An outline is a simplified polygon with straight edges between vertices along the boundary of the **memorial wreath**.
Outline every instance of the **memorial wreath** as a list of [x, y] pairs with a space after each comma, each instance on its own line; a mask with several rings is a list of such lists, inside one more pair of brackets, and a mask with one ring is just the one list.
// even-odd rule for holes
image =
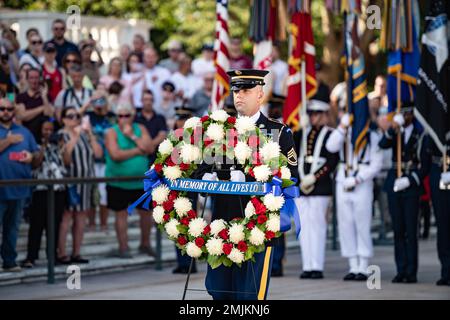
[[[249, 117], [232, 117], [221, 109], [201, 118], [195, 116], [187, 120], [182, 128], [172, 131], [159, 147], [156, 160], [146, 175], [144, 182], [144, 194], [127, 210], [131, 213], [136, 206], [143, 202], [143, 208], [153, 207], [153, 217], [159, 228], [167, 233], [169, 237], [183, 253], [200, 260], [206, 260], [211, 267], [239, 265], [246, 261], [253, 260], [254, 254], [263, 251], [267, 242], [279, 236], [290, 228], [290, 217], [295, 217], [297, 228], [297, 236], [299, 232], [298, 214], [293, 199], [298, 196], [298, 187], [287, 166], [287, 159], [281, 152], [279, 144], [262, 132]], [[251, 195], [250, 201], [245, 205], [243, 217], [227, 221], [220, 219], [207, 222], [203, 217], [199, 217], [187, 195], [189, 191], [211, 193], [243, 194]], [[253, 177], [256, 182], [233, 182], [194, 180], [190, 178], [207, 157], [214, 163], [214, 159], [230, 159], [240, 164], [245, 173]]]

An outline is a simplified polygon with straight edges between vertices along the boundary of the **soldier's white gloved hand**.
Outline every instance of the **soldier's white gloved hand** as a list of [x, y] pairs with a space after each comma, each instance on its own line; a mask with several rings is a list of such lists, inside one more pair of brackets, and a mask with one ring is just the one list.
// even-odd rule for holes
[[393, 121], [399, 125], [401, 128], [404, 125], [405, 121], [403, 115], [399, 113], [398, 113], [393, 117]]
[[244, 182], [246, 181], [245, 176], [243, 172], [239, 170], [233, 170], [231, 171], [230, 172], [230, 181], [237, 182]]
[[446, 185], [450, 184], [450, 172], [443, 172], [445, 173], [441, 173], [441, 181]]
[[351, 117], [349, 113], [346, 113], [341, 117], [340, 122], [340, 126], [344, 128], [344, 129], [349, 127], [351, 123]]
[[300, 117], [300, 124], [301, 128], [304, 128], [308, 126], [310, 122], [309, 117], [307, 114], [305, 114]]
[[209, 181], [218, 181], [217, 173], [215, 172], [213, 173], [206, 173], [202, 176], [202, 180]]
[[406, 177], [400, 177], [402, 178], [397, 178], [394, 183], [394, 189], [393, 187], [394, 192], [398, 192], [406, 189], [410, 186], [410, 182], [408, 178]]
[[312, 174], [308, 174], [301, 180], [300, 185], [303, 185], [304, 187], [308, 187], [316, 183], [316, 177]]
[[356, 178], [352, 176], [345, 178], [345, 180], [343, 182], [344, 189], [351, 189], [355, 187], [357, 183]]

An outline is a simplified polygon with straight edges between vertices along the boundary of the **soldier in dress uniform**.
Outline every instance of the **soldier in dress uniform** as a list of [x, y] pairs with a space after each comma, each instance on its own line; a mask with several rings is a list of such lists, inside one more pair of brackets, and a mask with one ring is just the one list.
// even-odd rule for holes
[[[389, 171], [386, 179], [384, 189], [388, 196], [388, 201], [389, 209], [392, 220], [394, 235], [394, 252], [397, 271], [396, 275], [392, 280], [393, 283], [417, 283], [418, 256], [418, 244], [417, 233], [420, 196], [422, 192], [421, 183], [426, 175], [423, 169], [420, 165], [420, 152], [423, 139], [423, 129], [414, 121], [413, 108], [413, 104], [409, 103], [404, 103], [401, 109], [401, 113], [395, 114], [391, 127], [384, 134], [379, 144], [380, 148], [385, 149], [392, 148], [392, 167]], [[397, 159], [397, 133], [401, 131], [401, 158]], [[397, 165], [401, 166], [401, 177], [397, 177]]]
[[[319, 279], [323, 278], [326, 243], [327, 222], [326, 217], [332, 193], [332, 182], [331, 177], [339, 161], [338, 153], [331, 153], [324, 147], [333, 129], [325, 125], [330, 104], [319, 100], [309, 100], [307, 108], [308, 115], [301, 120], [303, 129], [293, 134], [297, 153], [299, 155], [298, 162], [301, 196], [295, 200], [301, 215], [302, 230], [300, 238], [303, 271], [300, 276], [301, 279]], [[302, 144], [302, 134], [306, 134], [306, 145]]]
[[[441, 274], [440, 278], [435, 284], [439, 286], [450, 286], [450, 170], [450, 132], [445, 136], [447, 137], [446, 144], [440, 149], [429, 135], [425, 136], [422, 148], [421, 157], [421, 164], [425, 171], [429, 173], [430, 177], [430, 185], [433, 210], [436, 219], [437, 233], [437, 248], [439, 260], [441, 264]], [[445, 164], [446, 171], [443, 170]]]
[[354, 154], [351, 139], [351, 119], [350, 114], [340, 111], [342, 115], [338, 128], [333, 131], [326, 144], [327, 150], [332, 153], [340, 151], [340, 160], [336, 176], [336, 203], [339, 237], [342, 256], [349, 259], [349, 272], [344, 276], [345, 281], [352, 280], [363, 281], [367, 280], [367, 270], [369, 258], [373, 256], [373, 247], [371, 233], [371, 224], [373, 208], [373, 179], [381, 169], [382, 163], [382, 153], [378, 145], [380, 138], [376, 131], [369, 128], [367, 132], [367, 143], [363, 149], [359, 151], [357, 155]]
[[[215, 269], [208, 267], [205, 285], [210, 295], [215, 299], [241, 300], [246, 299], [265, 299], [268, 291], [272, 262], [272, 245], [279, 239], [273, 239], [263, 252], [254, 255], [256, 262], [245, 262], [239, 267], [235, 265], [231, 267], [221, 266]], [[239, 116], [249, 116], [260, 129], [265, 129], [269, 134], [275, 130], [279, 132], [278, 136], [273, 136], [274, 140], [279, 142], [282, 152], [288, 159], [288, 164], [292, 177], [298, 177], [297, 159], [291, 130], [281, 123], [266, 117], [260, 111], [264, 96], [263, 88], [264, 82], [264, 76], [269, 72], [262, 70], [245, 69], [241, 70], [234, 70], [227, 72], [231, 79], [231, 89], [234, 99], [234, 104]], [[244, 216], [243, 210], [249, 200], [247, 196], [224, 195], [213, 195], [212, 219], [223, 219], [228, 222], [234, 218]], [[201, 164], [196, 175], [206, 180], [213, 180], [217, 178], [221, 180], [229, 180], [237, 182], [254, 181], [252, 177], [244, 174], [239, 164], [224, 164], [207, 165]], [[212, 168], [214, 173], [204, 173], [211, 172]]]

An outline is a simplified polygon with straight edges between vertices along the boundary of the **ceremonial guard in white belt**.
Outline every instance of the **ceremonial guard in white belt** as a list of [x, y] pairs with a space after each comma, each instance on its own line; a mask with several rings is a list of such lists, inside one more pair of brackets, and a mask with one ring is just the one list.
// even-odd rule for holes
[[[425, 174], [423, 169], [420, 165], [420, 154], [423, 137], [423, 131], [416, 121], [414, 123], [413, 105], [408, 103], [404, 103], [401, 108], [401, 113], [395, 115], [393, 121], [392, 125], [384, 134], [379, 144], [380, 148], [385, 149], [392, 148], [392, 167], [389, 171], [386, 179], [384, 188], [388, 196], [388, 201], [389, 209], [392, 219], [394, 234], [394, 249], [397, 272], [396, 276], [392, 280], [393, 284], [402, 282], [413, 283], [417, 282], [418, 256], [418, 244], [417, 233], [420, 198], [422, 191], [421, 187]], [[401, 150], [400, 158], [397, 158], [397, 135], [399, 132], [401, 136]], [[398, 173], [398, 166], [400, 166], [400, 170]]]
[[326, 144], [328, 152], [340, 152], [340, 162], [336, 176], [336, 205], [341, 255], [349, 260], [349, 272], [343, 280], [357, 280], [362, 281], [367, 279], [367, 270], [369, 258], [373, 256], [373, 247], [371, 235], [371, 224], [373, 208], [373, 179], [382, 168], [382, 154], [378, 145], [380, 137], [374, 130], [369, 129], [366, 134], [367, 143], [358, 153], [354, 155], [351, 139], [351, 118], [349, 114], [344, 114], [337, 129], [331, 134]]
[[298, 162], [301, 196], [295, 200], [301, 216], [302, 231], [300, 237], [302, 264], [303, 271], [299, 277], [303, 279], [323, 279], [327, 229], [327, 215], [332, 193], [332, 175], [339, 161], [339, 154], [327, 151], [325, 145], [333, 129], [325, 125], [327, 119], [326, 114], [329, 109], [329, 104], [319, 100], [309, 100], [307, 110], [307, 116], [303, 116], [301, 120], [303, 129], [294, 133], [294, 139], [296, 150], [299, 155]]
[[[241, 267], [235, 265], [228, 267], [222, 265], [214, 269], [208, 266], [207, 275], [205, 281], [205, 285], [210, 295], [216, 300], [262, 300], [266, 298], [270, 279], [272, 264], [272, 246], [276, 244], [279, 239], [273, 239], [266, 247], [265, 251], [254, 255], [255, 262], [250, 261], [242, 263]], [[291, 130], [282, 123], [268, 118], [261, 113], [260, 109], [264, 96], [263, 88], [264, 82], [264, 76], [269, 72], [264, 70], [242, 69], [227, 72], [231, 79], [231, 89], [234, 99], [234, 104], [239, 116], [248, 116], [261, 129], [265, 129], [269, 136], [274, 130], [278, 130], [278, 136], [272, 138], [280, 144], [281, 151], [288, 159], [288, 167], [291, 172], [291, 176], [298, 179], [297, 156], [295, 151], [293, 138]], [[224, 160], [223, 164], [207, 165], [201, 164], [195, 175], [202, 177], [203, 180], [228, 180], [236, 182], [255, 181], [250, 175], [245, 175], [239, 163], [231, 164]], [[249, 197], [243, 196], [217, 194], [213, 196], [212, 220], [221, 219], [228, 221], [238, 217], [243, 217], [242, 207], [249, 201]], [[213, 169], [214, 173], [204, 173], [209, 172]]]

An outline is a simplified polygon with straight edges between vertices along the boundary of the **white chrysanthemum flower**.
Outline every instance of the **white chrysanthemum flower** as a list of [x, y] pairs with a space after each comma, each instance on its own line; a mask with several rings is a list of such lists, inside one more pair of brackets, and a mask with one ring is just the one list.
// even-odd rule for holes
[[276, 196], [270, 193], [266, 195], [265, 195], [263, 199], [263, 202], [269, 211], [277, 211], [281, 209], [281, 208], [284, 204], [285, 200], [283, 196]]
[[189, 235], [194, 236], [192, 237], [197, 237], [201, 235], [204, 229], [207, 225], [206, 221], [202, 218], [198, 217], [200, 218], [195, 218], [191, 220], [188, 227], [189, 227], [188, 231]]
[[173, 166], [167, 166], [163, 168], [163, 172], [165, 177], [171, 180], [174, 180], [179, 178], [182, 176], [182, 172], [179, 166], [177, 165]]
[[288, 181], [291, 177], [291, 171], [286, 166], [282, 166], [280, 169], [281, 173], [281, 178], [284, 179], [288, 179]]
[[184, 163], [189, 163], [198, 161], [201, 157], [201, 153], [200, 149], [196, 146], [191, 144], [186, 143], [181, 146], [180, 151], [180, 156], [181, 158]]
[[177, 227], [180, 223], [175, 219], [170, 219], [165, 226], [165, 229], [168, 235], [173, 238], [177, 238], [179, 234]]
[[232, 224], [230, 228], [229, 229], [229, 238], [232, 243], [237, 244], [245, 238], [244, 230], [244, 226], [241, 224]]
[[222, 219], [219, 219], [212, 221], [211, 225], [210, 223], [211, 233], [212, 235], [217, 236], [220, 232], [221, 231], [227, 227], [226, 222]]
[[151, 194], [152, 196], [152, 200], [159, 204], [159, 205], [166, 201], [167, 201], [170, 191], [170, 189], [164, 184], [162, 184], [152, 190]]
[[242, 263], [244, 260], [244, 254], [236, 248], [233, 248], [228, 256], [228, 257], [232, 262], [237, 263]]
[[211, 113], [210, 118], [216, 121], [221, 122], [225, 122], [229, 116], [223, 109], [219, 109]]
[[198, 258], [201, 256], [202, 252], [201, 248], [199, 248], [194, 242], [190, 242], [186, 244], [186, 252], [190, 257], [194, 258]]
[[245, 211], [245, 217], [248, 218], [249, 218], [254, 215], [256, 211], [255, 212], [255, 208], [251, 202], [249, 201], [246, 206]]
[[252, 149], [244, 142], [240, 141], [238, 141], [234, 149], [234, 152], [235, 156], [239, 163], [243, 164], [246, 160], [250, 158], [252, 153]]
[[245, 134], [246, 133], [250, 131], [254, 131], [255, 129], [255, 124], [251, 118], [246, 116], [240, 116], [242, 117], [238, 117], [235, 124], [235, 127], [239, 135]]
[[259, 227], [255, 227], [251, 230], [249, 239], [250, 243], [257, 246], [263, 244], [265, 239], [265, 233], [258, 228]]
[[276, 214], [269, 214], [269, 218], [266, 222], [266, 227], [268, 231], [276, 232], [280, 231], [280, 215]]
[[207, 136], [213, 140], [216, 141], [221, 141], [224, 139], [225, 133], [223, 126], [224, 125], [216, 124], [218, 123], [213, 123], [209, 125], [206, 131], [206, 136]]
[[174, 206], [175, 210], [179, 217], [182, 217], [188, 214], [186, 213], [192, 209], [192, 204], [190, 200], [188, 198], [184, 197], [178, 197], [174, 202]]
[[184, 124], [183, 128], [186, 129], [190, 128], [194, 128], [200, 125], [201, 125], [200, 118], [198, 117], [192, 117], [188, 119], [187, 119], [185, 123]]
[[223, 240], [219, 238], [210, 238], [206, 243], [206, 248], [209, 254], [218, 256], [222, 254], [223, 252]]
[[272, 172], [269, 167], [270, 166], [265, 165], [261, 165], [253, 168], [254, 176], [255, 174], [255, 179], [259, 182], [267, 182], [272, 173]]
[[162, 155], [170, 155], [173, 150], [173, 146], [170, 140], [167, 138], [159, 145], [158, 150]]
[[163, 217], [165, 213], [165, 212], [162, 206], [156, 206], [153, 210], [153, 217], [155, 222], [159, 224], [163, 222]]
[[279, 157], [280, 155], [280, 145], [276, 142], [271, 141], [264, 144], [264, 145], [260, 150], [261, 158], [262, 156], [263, 161], [270, 161], [271, 159], [275, 159]]

